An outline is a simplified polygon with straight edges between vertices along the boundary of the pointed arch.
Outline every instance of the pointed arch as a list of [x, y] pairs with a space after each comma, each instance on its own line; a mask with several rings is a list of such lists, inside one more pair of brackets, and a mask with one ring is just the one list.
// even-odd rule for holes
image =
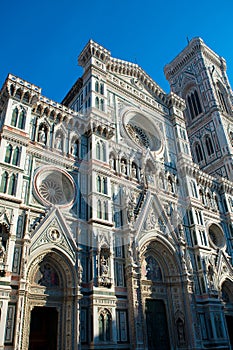
[[17, 126], [18, 116], [19, 112], [17, 107], [15, 107], [12, 113], [11, 124], [11, 126], [15, 127]]
[[12, 174], [10, 178], [9, 183], [8, 194], [11, 195], [15, 195], [16, 191], [17, 177], [17, 175], [16, 174]]
[[14, 149], [14, 150], [12, 162], [12, 164], [18, 166], [19, 164], [20, 154], [20, 150], [18, 146]]
[[9, 164], [11, 163], [12, 154], [13, 148], [11, 144], [9, 144], [6, 149], [5, 158], [5, 162]]
[[1, 185], [0, 190], [2, 193], [6, 193], [7, 191], [9, 176], [8, 172], [6, 170], [2, 175], [1, 181]]

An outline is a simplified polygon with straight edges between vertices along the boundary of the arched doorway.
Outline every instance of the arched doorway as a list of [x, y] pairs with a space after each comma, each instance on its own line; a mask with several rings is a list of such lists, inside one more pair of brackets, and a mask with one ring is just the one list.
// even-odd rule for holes
[[22, 344], [22, 349], [39, 350], [50, 350], [65, 349], [69, 350], [77, 348], [77, 340], [78, 334], [72, 330], [77, 329], [78, 311], [77, 303], [79, 298], [77, 286], [78, 286], [76, 271], [67, 257], [56, 251], [50, 251], [37, 256], [31, 263], [28, 273], [28, 292], [25, 299], [24, 318], [24, 326]]
[[174, 253], [171, 248], [158, 239], [157, 241], [153, 240], [145, 244], [141, 249], [141, 280], [142, 302], [144, 310], [144, 315], [146, 334], [146, 342], [148, 350], [170, 350], [171, 348], [184, 347], [187, 345], [187, 339], [185, 325], [185, 313], [183, 289], [181, 281], [178, 277], [179, 275], [179, 268]]

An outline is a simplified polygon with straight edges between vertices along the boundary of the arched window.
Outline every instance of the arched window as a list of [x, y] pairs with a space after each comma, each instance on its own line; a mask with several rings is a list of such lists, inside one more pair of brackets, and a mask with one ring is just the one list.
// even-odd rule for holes
[[95, 91], [98, 92], [99, 92], [99, 82], [97, 80], [95, 83]]
[[111, 315], [108, 313], [106, 316], [106, 341], [110, 341], [111, 339]]
[[103, 111], [104, 111], [104, 99], [101, 99], [100, 102], [100, 110]]
[[26, 114], [24, 110], [23, 109], [20, 113], [18, 123], [18, 127], [19, 129], [23, 129], [25, 128]]
[[96, 158], [100, 160], [100, 144], [98, 141], [96, 144]]
[[106, 161], [106, 157], [105, 144], [101, 141], [97, 141], [96, 146], [96, 158], [99, 160]]
[[12, 176], [10, 178], [8, 192], [9, 195], [15, 195], [16, 189], [16, 182], [17, 178], [15, 174], [12, 174]]
[[99, 99], [97, 96], [95, 99], [95, 106], [98, 110], [99, 108]]
[[100, 341], [104, 341], [104, 315], [102, 314], [100, 314], [99, 319], [99, 339]]
[[197, 90], [192, 90], [187, 97], [187, 102], [191, 118], [192, 119], [193, 119], [198, 116], [198, 115], [202, 113], [202, 109], [198, 93], [197, 94]]
[[107, 194], [107, 178], [105, 177], [104, 176], [103, 181], [102, 192], [105, 194]]
[[197, 162], [201, 162], [203, 159], [203, 155], [201, 147], [199, 143], [196, 143], [195, 148], [195, 150]]
[[19, 162], [19, 160], [20, 152], [19, 147], [16, 147], [14, 151], [13, 156], [12, 164], [18, 166]]
[[97, 218], [101, 219], [102, 217], [102, 207], [101, 202], [99, 199], [97, 202]]
[[97, 181], [96, 179], [97, 184], [96, 182], [97, 191], [100, 192], [101, 192], [101, 180], [100, 176], [97, 176]]
[[106, 156], [105, 145], [102, 141], [101, 143], [101, 147], [102, 145], [101, 150], [101, 160], [106, 161]]
[[104, 95], [104, 85], [102, 82], [100, 85], [100, 94]]
[[217, 90], [219, 101], [223, 111], [227, 112], [228, 113], [227, 96], [227, 94], [223, 86], [218, 81], [217, 86]]
[[11, 125], [15, 127], [16, 127], [18, 118], [18, 109], [16, 106], [12, 113]]
[[5, 160], [6, 163], [10, 163], [11, 161], [12, 154], [12, 150], [13, 148], [11, 144], [9, 144], [6, 149]]
[[108, 203], [106, 200], [104, 203], [104, 220], [108, 220]]
[[102, 311], [99, 316], [99, 340], [103, 342], [107, 342], [112, 340], [112, 318], [110, 313], [109, 313], [106, 309]]
[[9, 176], [7, 172], [6, 171], [2, 174], [1, 185], [0, 190], [2, 193], [6, 193], [7, 189]]
[[209, 156], [214, 153], [214, 149], [213, 146], [212, 141], [209, 135], [207, 135], [205, 139], [205, 142], [207, 150], [208, 156]]

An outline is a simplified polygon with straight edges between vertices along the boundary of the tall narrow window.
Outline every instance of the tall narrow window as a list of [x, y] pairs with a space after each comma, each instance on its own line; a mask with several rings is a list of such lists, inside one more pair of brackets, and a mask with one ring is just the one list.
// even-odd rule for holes
[[202, 113], [202, 109], [198, 93], [197, 94], [197, 90], [193, 90], [195, 91], [190, 92], [187, 98], [187, 102], [191, 118], [192, 119], [193, 119], [198, 116], [198, 115]]
[[98, 200], [97, 205], [97, 218], [101, 219], [102, 217], [102, 209], [101, 202], [102, 201]]
[[98, 92], [99, 92], [99, 82], [97, 80], [95, 83], [95, 91]]
[[196, 143], [195, 148], [196, 157], [198, 162], [201, 162], [203, 159], [203, 155], [201, 147], [199, 143]]
[[217, 90], [219, 101], [223, 111], [227, 112], [228, 113], [227, 96], [227, 94], [223, 86], [218, 81], [217, 86]]
[[17, 166], [19, 163], [19, 158], [20, 152], [19, 147], [16, 147], [14, 151], [13, 156], [12, 164]]
[[99, 319], [99, 339], [100, 341], [104, 341], [104, 315], [102, 314], [100, 314]]
[[100, 110], [103, 111], [104, 111], [104, 99], [101, 99], [100, 102]]
[[108, 220], [108, 203], [106, 200], [104, 203], [104, 220]]
[[106, 158], [105, 145], [102, 141], [101, 143], [101, 155], [100, 156], [101, 160], [106, 161]]
[[9, 144], [6, 149], [5, 160], [6, 163], [10, 163], [11, 161], [12, 153], [12, 149], [13, 149], [12, 145]]
[[206, 146], [207, 150], [207, 152], [209, 156], [214, 153], [214, 151], [212, 141], [209, 135], [207, 135], [205, 141]]
[[102, 192], [105, 194], [107, 194], [107, 179], [105, 176], [103, 179], [103, 183]]
[[12, 174], [12, 175], [9, 182], [9, 186], [8, 193], [9, 195], [13, 195], [15, 194], [16, 186], [16, 179], [17, 179], [15, 174]]
[[24, 110], [23, 109], [20, 113], [19, 117], [18, 126], [19, 129], [23, 129], [25, 128], [26, 114]]
[[111, 315], [108, 313], [106, 316], [106, 341], [110, 341], [111, 339]]
[[96, 147], [96, 158], [100, 160], [101, 155], [99, 154], [101, 154], [100, 151], [100, 144], [101, 143], [97, 142]]
[[4, 193], [6, 193], [7, 189], [8, 182], [9, 176], [7, 172], [5, 171], [2, 175], [1, 184], [0, 191]]
[[98, 110], [99, 108], [99, 99], [97, 96], [95, 99], [95, 106]]
[[86, 135], [82, 135], [81, 138], [81, 158], [83, 159], [85, 158], [86, 160], [88, 149], [88, 139]]
[[97, 191], [100, 192], [101, 192], [101, 180], [100, 176], [97, 176], [97, 181], [96, 179], [97, 185], [96, 183], [97, 187]]
[[100, 85], [100, 94], [104, 95], [104, 85], [102, 82]]
[[15, 127], [16, 127], [18, 118], [18, 109], [16, 106], [12, 113], [11, 125]]

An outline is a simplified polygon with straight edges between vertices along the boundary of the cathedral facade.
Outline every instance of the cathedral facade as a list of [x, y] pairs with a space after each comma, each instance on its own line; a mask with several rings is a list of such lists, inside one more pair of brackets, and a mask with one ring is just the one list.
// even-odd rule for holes
[[164, 71], [171, 88], [170, 93], [164, 92], [140, 66], [112, 57], [108, 50], [91, 40], [79, 55], [78, 62], [83, 69], [83, 75], [76, 82], [60, 104], [42, 95], [41, 88], [9, 73], [0, 94], [0, 349], [15, 350], [63, 350], [120, 349], [124, 350], [233, 349], [233, 94], [227, 77], [225, 60], [214, 52], [199, 38], [193, 38], [175, 59], [165, 66]]

